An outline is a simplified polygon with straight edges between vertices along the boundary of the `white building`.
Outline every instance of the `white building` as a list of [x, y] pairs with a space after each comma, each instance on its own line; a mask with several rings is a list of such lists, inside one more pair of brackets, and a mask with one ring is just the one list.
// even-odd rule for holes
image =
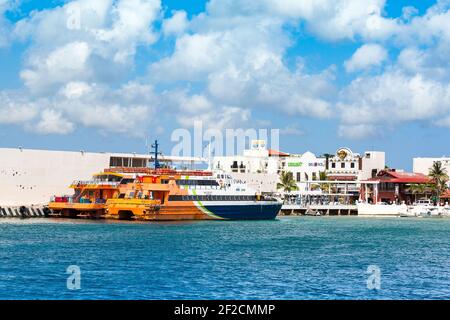
[[309, 184], [307, 182], [309, 181], [320, 180], [320, 172], [325, 172], [325, 158], [320, 158], [316, 157], [313, 153], [308, 151], [301, 155], [291, 155], [288, 157], [282, 158], [281, 161], [282, 170], [287, 172], [291, 172], [295, 181], [296, 181], [300, 192], [304, 191], [308, 191]]
[[265, 141], [260, 140], [256, 140], [252, 142], [251, 149], [244, 150], [243, 155], [214, 157], [212, 167], [212, 169], [229, 173], [261, 173], [276, 174], [278, 170], [278, 159], [272, 156], [271, 152], [266, 148]]
[[[421, 173], [427, 175], [429, 174], [429, 171], [435, 162], [441, 162], [442, 166], [450, 176], [450, 157], [430, 158], [420, 157], [416, 157], [418, 158], [413, 158], [413, 172], [416, 173]], [[449, 181], [449, 185], [450, 187], [450, 183]]]
[[240, 178], [252, 187], [263, 192], [276, 192], [276, 185], [279, 181], [279, 174], [283, 171], [290, 172], [296, 181], [300, 191], [306, 191], [308, 180], [319, 180], [320, 172], [325, 171], [325, 159], [316, 157], [313, 153], [307, 152], [301, 155], [291, 155], [277, 151], [267, 149], [265, 141], [261, 140], [255, 140], [251, 142], [251, 148], [243, 151], [243, 155], [214, 157], [212, 165], [213, 170], [229, 173], [236, 178]]
[[366, 151], [362, 157], [359, 153], [355, 153], [348, 148], [343, 147], [337, 150], [334, 156], [328, 158], [326, 169], [327, 175], [330, 180], [341, 180], [350, 181], [365, 180], [376, 176], [378, 172], [385, 169], [385, 153], [378, 151]]
[[[73, 180], [87, 180], [95, 173], [100, 172], [109, 167], [147, 167], [152, 158], [148, 155], [141, 154], [111, 153], [103, 153], [60, 151], [34, 150], [19, 148], [0, 148], [0, 206], [33, 205], [42, 205], [47, 204], [51, 196], [65, 194], [70, 194], [74, 191], [68, 188]], [[207, 159], [174, 157], [161, 157], [161, 162], [205, 162]]]

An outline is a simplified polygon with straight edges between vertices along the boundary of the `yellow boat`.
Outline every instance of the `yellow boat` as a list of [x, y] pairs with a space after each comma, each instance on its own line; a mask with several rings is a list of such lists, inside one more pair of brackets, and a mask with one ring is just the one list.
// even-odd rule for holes
[[129, 182], [135, 181], [132, 177], [126, 176], [122, 174], [113, 172], [105, 172], [94, 174], [92, 179], [86, 181], [78, 180], [71, 183], [70, 188], [74, 189], [74, 194], [70, 196], [53, 196], [47, 207], [52, 210], [52, 215], [67, 217], [81, 217], [100, 218], [104, 215], [108, 199], [115, 197], [119, 194], [120, 187]]

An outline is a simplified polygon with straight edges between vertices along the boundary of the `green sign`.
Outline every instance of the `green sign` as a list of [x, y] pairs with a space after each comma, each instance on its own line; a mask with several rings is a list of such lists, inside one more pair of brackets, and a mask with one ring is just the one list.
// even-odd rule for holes
[[288, 162], [288, 167], [298, 167], [302, 166], [302, 162], [290, 162], [289, 164]]

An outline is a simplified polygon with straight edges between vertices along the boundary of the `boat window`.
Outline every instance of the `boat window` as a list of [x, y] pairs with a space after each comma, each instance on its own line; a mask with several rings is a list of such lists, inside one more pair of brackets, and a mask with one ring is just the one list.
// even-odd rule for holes
[[124, 193], [120, 193], [122, 194], [119, 194], [118, 198], [120, 199], [124, 199], [125, 198], [125, 194]]
[[127, 178], [123, 178], [120, 182], [120, 184], [124, 184], [131, 183], [135, 180], [133, 179]]

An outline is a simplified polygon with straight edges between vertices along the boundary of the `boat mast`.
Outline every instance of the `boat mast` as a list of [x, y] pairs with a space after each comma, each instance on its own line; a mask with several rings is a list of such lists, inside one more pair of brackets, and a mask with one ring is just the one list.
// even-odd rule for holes
[[156, 169], [160, 168], [159, 160], [158, 159], [158, 155], [162, 154], [160, 153], [162, 152], [158, 152], [158, 149], [159, 145], [158, 140], [155, 140], [154, 144], [151, 145], [151, 148], [155, 150], [153, 151], [154, 157], [154, 169]]

